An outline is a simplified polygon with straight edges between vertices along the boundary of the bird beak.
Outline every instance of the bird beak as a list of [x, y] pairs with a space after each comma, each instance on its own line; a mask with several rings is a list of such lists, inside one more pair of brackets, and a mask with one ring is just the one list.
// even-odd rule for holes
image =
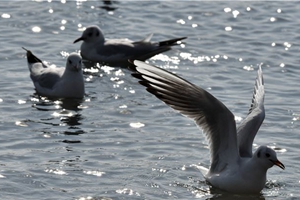
[[273, 165], [276, 165], [282, 169], [284, 170], [285, 168], [284, 164], [282, 163], [278, 160], [274, 161], [271, 161], [275, 164]]
[[85, 40], [83, 39], [85, 38], [81, 37], [77, 39], [72, 43], [76, 43], [82, 40]]
[[78, 65], [76, 65], [72, 67], [76, 70], [74, 71], [78, 71], [76, 72], [80, 71], [80, 66]]

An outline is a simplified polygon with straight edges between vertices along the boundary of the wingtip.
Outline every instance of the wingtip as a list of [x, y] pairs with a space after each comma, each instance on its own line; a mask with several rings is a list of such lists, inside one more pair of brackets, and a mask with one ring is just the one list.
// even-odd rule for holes
[[24, 47], [21, 48], [24, 49], [26, 52], [26, 54], [28, 62], [32, 59], [29, 59], [33, 56], [32, 52]]
[[159, 42], [159, 46], [172, 46], [177, 45], [182, 43], [182, 40], [187, 39], [187, 37], [179, 37], [181, 38], [176, 38], [172, 39]]
[[22, 47], [26, 52], [27, 59], [28, 63], [32, 63], [43, 62], [38, 58], [29, 50], [24, 47]]
[[187, 36], [185, 37], [180, 38], [180, 40], [183, 40], [189, 38]]
[[259, 66], [258, 71], [261, 72], [262, 72], [262, 67], [263, 63], [260, 63]]
[[28, 52], [29, 50], [24, 47], [21, 48]]
[[24, 49], [26, 52], [27, 57], [31, 57], [29, 56], [33, 55], [32, 52], [24, 47], [21, 48]]
[[261, 84], [264, 85], [264, 81], [263, 76], [262, 67], [263, 63], [262, 62], [259, 66], [257, 79], [261, 79]]
[[249, 111], [249, 115], [258, 105], [261, 109], [262, 108], [265, 106], [263, 105], [264, 99], [264, 93], [265, 95], [264, 88], [264, 81], [263, 77], [262, 68], [263, 63], [261, 63], [258, 67], [256, 81], [255, 79], [255, 84], [253, 93], [252, 102]]

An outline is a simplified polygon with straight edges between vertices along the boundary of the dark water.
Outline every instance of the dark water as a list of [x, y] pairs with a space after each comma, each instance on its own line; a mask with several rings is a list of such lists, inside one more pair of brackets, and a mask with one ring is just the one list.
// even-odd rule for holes
[[130, 74], [127, 69], [93, 66], [85, 70], [86, 88], [86, 97], [81, 101], [54, 101], [37, 96], [30, 79], [23, 46], [31, 50], [41, 59], [57, 66], [64, 66], [67, 53], [79, 50], [80, 45], [71, 43], [81, 35], [82, 28], [94, 24], [99, 25], [107, 38], [128, 38], [134, 40], [140, 40], [150, 33], [154, 33], [153, 41], [165, 40], [174, 37], [188, 36], [185, 44], [153, 58], [149, 62], [172, 71], [209, 91], [223, 102], [235, 115], [238, 124], [246, 115], [251, 101], [257, 66], [262, 62], [266, 94], [265, 100], [266, 118], [255, 141], [255, 145], [268, 145], [277, 149], [278, 157], [287, 167], [284, 171], [275, 167], [268, 171], [268, 182], [260, 197], [246, 197], [250, 199], [296, 199], [300, 197], [299, 189], [299, 135], [300, 115], [299, 62], [300, 5], [296, 2], [216, 2], [182, 1], [68, 1], [6, 1], [0, 5], [0, 82], [1, 86], [0, 99], [0, 170], [1, 178], [0, 199], [203, 199], [245, 199], [245, 197], [226, 195], [210, 189], [197, 168], [200, 164], [209, 165], [209, 152], [203, 135], [192, 122], [178, 114], [146, 92]]

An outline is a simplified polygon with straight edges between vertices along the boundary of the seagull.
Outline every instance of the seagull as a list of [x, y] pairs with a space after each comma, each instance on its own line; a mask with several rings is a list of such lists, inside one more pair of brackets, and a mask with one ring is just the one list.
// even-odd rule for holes
[[254, 138], [265, 117], [264, 102], [264, 87], [263, 76], [261, 66], [259, 66], [258, 73], [256, 80], [252, 102], [247, 116], [237, 129], [234, 116], [230, 110], [221, 102], [207, 91], [185, 80], [174, 74], [160, 68], [145, 63], [141, 61], [135, 60], [133, 70], [136, 70], [132, 75], [140, 80], [139, 83], [147, 88], [145, 89], [154, 95], [172, 108], [185, 116], [194, 120], [198, 127], [202, 129], [204, 134], [209, 142], [209, 147], [211, 156], [210, 159], [211, 164], [209, 169], [201, 170], [205, 172], [204, 176], [208, 183], [214, 187], [230, 193], [243, 194], [254, 194], [259, 193], [265, 187], [267, 170], [275, 165], [283, 169], [286, 167], [277, 159], [276, 151], [266, 146], [261, 146], [252, 154], [252, 146]]
[[60, 98], [83, 98], [85, 89], [84, 88], [84, 81], [82, 69], [82, 60], [80, 56], [76, 53], [72, 53], [68, 56], [65, 68], [61, 68], [51, 67], [45, 64], [30, 51], [23, 47], [22, 47], [27, 53], [27, 60], [31, 78], [38, 94], [49, 97]]
[[93, 62], [97, 62], [108, 65], [113, 66], [123, 66], [124, 64], [126, 68], [129, 64], [128, 60], [134, 60], [136, 59], [144, 61], [160, 53], [170, 50], [172, 45], [173, 46], [177, 44], [182, 40], [187, 38], [185, 37], [177, 38], [169, 40], [154, 43], [150, 42], [153, 34], [151, 34], [143, 40], [135, 42], [127, 39], [105, 39], [100, 27], [93, 25], [86, 28], [81, 37], [75, 40], [74, 43], [81, 41], [83, 41], [81, 45], [81, 56], [85, 59]]

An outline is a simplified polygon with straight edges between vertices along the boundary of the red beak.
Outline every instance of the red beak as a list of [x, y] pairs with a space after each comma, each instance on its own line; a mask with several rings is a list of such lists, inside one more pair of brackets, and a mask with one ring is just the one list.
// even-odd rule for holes
[[282, 169], [284, 170], [285, 168], [284, 164], [282, 163], [278, 160], [274, 161], [271, 161], [275, 164], [273, 165], [276, 165]]

